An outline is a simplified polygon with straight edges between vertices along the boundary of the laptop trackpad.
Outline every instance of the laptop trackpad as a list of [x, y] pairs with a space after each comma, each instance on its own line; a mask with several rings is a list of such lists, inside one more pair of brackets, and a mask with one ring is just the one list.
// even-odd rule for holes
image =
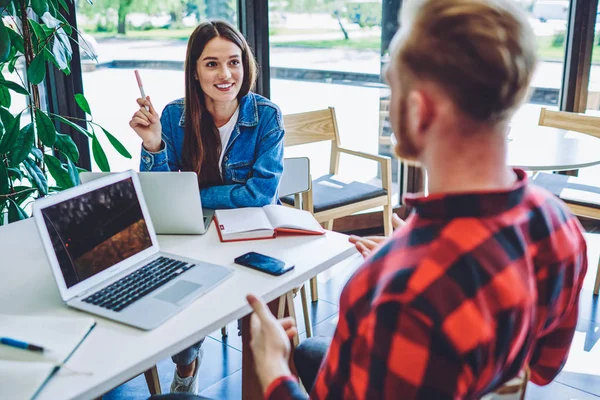
[[163, 291], [155, 296], [157, 298], [171, 303], [176, 304], [181, 300], [192, 293], [196, 291], [203, 286], [189, 281], [184, 280], [180, 280], [167, 289]]

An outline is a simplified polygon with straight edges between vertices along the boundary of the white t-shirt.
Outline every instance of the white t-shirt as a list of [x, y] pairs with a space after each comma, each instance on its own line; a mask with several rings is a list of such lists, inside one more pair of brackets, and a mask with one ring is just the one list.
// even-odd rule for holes
[[239, 107], [238, 107], [228, 122], [224, 125], [218, 129], [220, 134], [222, 146], [222, 150], [219, 161], [219, 168], [222, 176], [222, 162], [228, 142], [230, 138], [232, 132], [237, 122], [238, 117], [239, 113]]

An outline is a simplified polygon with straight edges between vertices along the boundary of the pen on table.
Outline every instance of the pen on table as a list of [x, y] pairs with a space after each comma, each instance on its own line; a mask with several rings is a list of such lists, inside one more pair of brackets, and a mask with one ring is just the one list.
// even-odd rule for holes
[[0, 337], [0, 343], [8, 346], [36, 352], [41, 352], [42, 354], [45, 350], [43, 347], [33, 344], [18, 340], [10, 338], [4, 337]]
[[[135, 74], [139, 89], [140, 89], [141, 96], [145, 101], [146, 99], [146, 95], [143, 86], [140, 74], [139, 74], [138, 70], [134, 70], [134, 74]], [[146, 110], [149, 111], [149, 107], [147, 106], [145, 106]]]

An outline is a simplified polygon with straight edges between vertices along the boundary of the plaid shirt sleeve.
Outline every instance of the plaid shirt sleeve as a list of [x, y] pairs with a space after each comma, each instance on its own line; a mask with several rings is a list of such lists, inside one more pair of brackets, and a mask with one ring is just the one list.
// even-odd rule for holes
[[579, 295], [588, 264], [587, 255], [587, 247], [585, 239], [581, 233], [583, 229], [575, 217], [571, 217], [564, 225], [563, 241], [569, 241], [578, 242], [579, 252], [567, 254], [563, 262], [547, 265], [537, 271], [539, 306], [548, 314], [546, 324], [538, 338], [529, 363], [531, 372], [530, 380], [539, 385], [545, 385], [551, 382], [561, 370], [566, 361], [577, 323]]

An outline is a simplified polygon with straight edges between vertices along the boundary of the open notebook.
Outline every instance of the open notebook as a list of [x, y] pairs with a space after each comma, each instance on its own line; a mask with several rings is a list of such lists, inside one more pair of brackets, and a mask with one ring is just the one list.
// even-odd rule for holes
[[43, 353], [20, 349], [0, 344], [0, 399], [33, 399], [54, 373], [60, 369], [60, 364], [66, 362], [96, 324], [94, 319], [85, 317], [48, 317], [8, 315], [0, 315], [0, 337], [6, 337], [41, 346], [48, 350]]
[[215, 216], [216, 224], [221, 242], [274, 238], [278, 232], [282, 233], [286, 233], [310, 235], [323, 235], [325, 231], [310, 212], [305, 211], [279, 205], [269, 205], [262, 207], [256, 207], [221, 210], [215, 210]]

